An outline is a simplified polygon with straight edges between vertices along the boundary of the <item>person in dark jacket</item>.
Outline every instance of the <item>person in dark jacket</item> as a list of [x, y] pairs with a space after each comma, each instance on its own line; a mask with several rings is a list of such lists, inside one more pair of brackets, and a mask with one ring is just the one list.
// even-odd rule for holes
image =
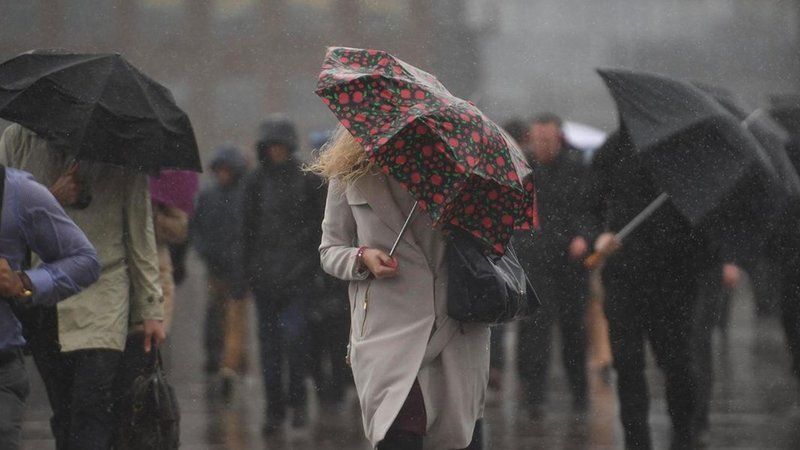
[[206, 371], [211, 375], [218, 375], [223, 396], [229, 396], [233, 379], [245, 370], [246, 362], [244, 343], [247, 329], [245, 291], [241, 261], [241, 226], [239, 221], [243, 187], [243, 178], [246, 173], [246, 161], [236, 146], [228, 144], [220, 147], [216, 150], [210, 165], [215, 181], [200, 193], [197, 199], [195, 213], [189, 224], [189, 240], [207, 267], [207, 281], [210, 297], [207, 305], [205, 328]]
[[[704, 273], [715, 260], [709, 254], [723, 255], [718, 238], [711, 238], [708, 233], [695, 230], [671, 203], [667, 202], [625, 239], [623, 246], [610, 231], [602, 233], [594, 244], [597, 250], [609, 256], [603, 271], [603, 279], [606, 290], [605, 312], [608, 318], [612, 352], [617, 378], [620, 413], [627, 449], [652, 449], [648, 421], [649, 399], [645, 375], [645, 338], [650, 342], [658, 364], [665, 376], [666, 396], [673, 429], [672, 449], [692, 449], [696, 442], [695, 424], [698, 401], [697, 379], [693, 364], [692, 341], [693, 314], [698, 296], [698, 273]], [[594, 157], [592, 165], [593, 188], [590, 194], [591, 211], [600, 229], [618, 231], [658, 196], [660, 192], [649, 176], [623, 129], [609, 139]], [[726, 263], [723, 267], [723, 281], [730, 287], [738, 281], [738, 267]]]
[[585, 303], [587, 295], [587, 273], [582, 263], [589, 247], [588, 240], [586, 193], [586, 172], [582, 154], [565, 143], [561, 127], [561, 118], [551, 114], [544, 114], [534, 119], [530, 131], [530, 161], [537, 187], [537, 202], [541, 229], [534, 231], [520, 231], [515, 234], [514, 241], [520, 260], [543, 302], [543, 307], [539, 308], [529, 320], [521, 322], [518, 341], [518, 366], [527, 408], [536, 415], [545, 398], [547, 374], [550, 358], [552, 326], [558, 320], [561, 337], [561, 352], [576, 410], [585, 410], [587, 399], [586, 353], [586, 338], [584, 322]]
[[[308, 305], [314, 295], [313, 282], [319, 270], [319, 261], [316, 253], [321, 237], [321, 225], [324, 208], [325, 194], [320, 179], [303, 171], [300, 162], [293, 157], [298, 145], [295, 125], [283, 116], [272, 116], [260, 125], [256, 149], [259, 166], [246, 180], [243, 207], [243, 262], [248, 284], [254, 295], [258, 317], [261, 362], [267, 401], [266, 421], [263, 430], [267, 435], [277, 432], [286, 418], [287, 400], [293, 411], [292, 427], [302, 427], [307, 423], [305, 381], [308, 339], [307, 324]], [[288, 361], [289, 375], [288, 392], [283, 385], [282, 370], [284, 359]]]

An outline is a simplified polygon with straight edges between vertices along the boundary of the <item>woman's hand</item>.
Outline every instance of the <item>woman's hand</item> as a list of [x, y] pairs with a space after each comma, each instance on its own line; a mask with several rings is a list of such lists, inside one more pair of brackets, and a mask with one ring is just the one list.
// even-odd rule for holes
[[363, 263], [376, 279], [389, 278], [395, 277], [397, 274], [398, 264], [397, 260], [380, 250], [368, 248], [364, 250], [362, 258]]

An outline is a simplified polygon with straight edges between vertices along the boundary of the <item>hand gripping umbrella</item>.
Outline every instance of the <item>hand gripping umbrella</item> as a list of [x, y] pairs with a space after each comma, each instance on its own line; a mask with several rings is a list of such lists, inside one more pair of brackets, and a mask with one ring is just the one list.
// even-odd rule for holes
[[0, 117], [18, 123], [50, 140], [54, 145], [67, 149], [77, 160], [93, 160], [153, 172], [163, 169], [178, 169], [202, 171], [196, 140], [188, 116], [176, 104], [169, 90], [142, 73], [118, 54], [82, 54], [53, 51], [37, 51], [20, 55], [0, 64]]
[[473, 104], [452, 95], [434, 76], [381, 51], [335, 47], [328, 50], [319, 79], [316, 92], [344, 126], [364, 148], [372, 161], [402, 184], [416, 200], [416, 204], [430, 215], [435, 226], [450, 226], [465, 230], [496, 253], [502, 255], [514, 229], [535, 226], [534, 185], [531, 172], [521, 151], [511, 139]]
[[[644, 166], [662, 193], [623, 230], [628, 234], [668, 199], [694, 227], [722, 204], [731, 192], [756, 169], [772, 177], [778, 177], [778, 171], [772, 158], [737, 118], [711, 96], [694, 85], [659, 75], [623, 70], [598, 70], [607, 85], [618, 107], [620, 120], [637, 152], [644, 161]], [[595, 253], [587, 261], [587, 266], [596, 265], [603, 257]]]

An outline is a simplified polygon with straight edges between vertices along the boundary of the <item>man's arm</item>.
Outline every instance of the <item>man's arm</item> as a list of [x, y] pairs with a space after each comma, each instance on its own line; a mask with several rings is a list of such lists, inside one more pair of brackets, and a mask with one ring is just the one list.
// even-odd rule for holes
[[36, 268], [25, 271], [33, 288], [33, 303], [51, 305], [75, 294], [98, 279], [100, 268], [95, 249], [84, 234], [66, 214], [54, 197], [45, 187], [36, 182], [27, 174], [14, 189], [19, 189], [12, 198], [20, 200], [12, 204], [20, 221], [20, 228], [31, 251], [39, 256], [43, 263]]
[[151, 335], [155, 334], [158, 340], [163, 340], [164, 334], [161, 324], [164, 312], [163, 295], [159, 280], [159, 269], [154, 230], [151, 202], [147, 180], [144, 174], [130, 172], [127, 178], [124, 205], [125, 240], [129, 273], [131, 278], [132, 291], [130, 319], [131, 323], [144, 323], [145, 333], [145, 350], [149, 352]]

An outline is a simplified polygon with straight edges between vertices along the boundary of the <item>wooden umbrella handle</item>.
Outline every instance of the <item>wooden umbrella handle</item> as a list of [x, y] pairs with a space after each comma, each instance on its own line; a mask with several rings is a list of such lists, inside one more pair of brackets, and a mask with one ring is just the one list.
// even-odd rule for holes
[[606, 256], [602, 252], [596, 251], [584, 260], [584, 265], [587, 269], [592, 270], [598, 267], [604, 260]]

